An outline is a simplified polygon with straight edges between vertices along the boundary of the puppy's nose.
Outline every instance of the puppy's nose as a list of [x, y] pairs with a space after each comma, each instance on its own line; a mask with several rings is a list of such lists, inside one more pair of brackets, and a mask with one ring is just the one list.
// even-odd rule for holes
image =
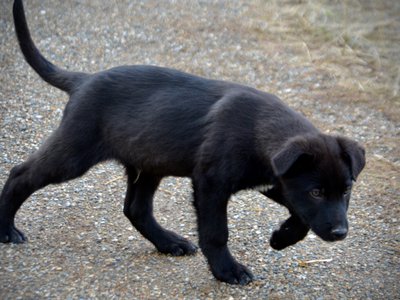
[[331, 235], [336, 238], [334, 239], [340, 240], [345, 238], [347, 234], [348, 231], [346, 227], [340, 226], [341, 227], [336, 227], [331, 230]]

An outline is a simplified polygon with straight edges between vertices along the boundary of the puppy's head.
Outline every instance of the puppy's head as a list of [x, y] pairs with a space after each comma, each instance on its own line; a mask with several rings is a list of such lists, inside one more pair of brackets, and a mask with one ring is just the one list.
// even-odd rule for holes
[[279, 179], [284, 197], [290, 210], [298, 215], [304, 223], [308, 225], [318, 236], [327, 241], [334, 241], [344, 239], [348, 233], [347, 211], [353, 182], [365, 166], [365, 151], [359, 144], [347, 138], [330, 136], [322, 134], [316, 135], [300, 136], [290, 139], [272, 158], [271, 163], [275, 174]]

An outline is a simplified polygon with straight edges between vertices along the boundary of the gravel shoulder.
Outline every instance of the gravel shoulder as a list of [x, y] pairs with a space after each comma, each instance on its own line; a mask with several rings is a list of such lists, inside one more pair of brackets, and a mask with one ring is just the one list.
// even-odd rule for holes
[[[243, 83], [276, 94], [292, 107], [304, 114], [325, 132], [343, 134], [362, 142], [367, 148], [367, 166], [357, 182], [349, 211], [350, 233], [345, 241], [333, 244], [324, 242], [312, 234], [296, 245], [280, 252], [272, 250], [267, 243], [271, 234], [288, 215], [285, 210], [254, 191], [243, 191], [233, 196], [229, 208], [230, 246], [235, 256], [250, 268], [257, 277], [256, 281], [245, 287], [237, 287], [218, 282], [211, 276], [202, 253], [180, 258], [162, 255], [134, 230], [122, 212], [125, 189], [125, 179], [122, 167], [112, 162], [98, 165], [81, 178], [58, 186], [50, 186], [34, 194], [23, 206], [17, 216], [16, 225], [28, 235], [29, 242], [22, 245], [0, 245], [0, 299], [240, 299], [400, 299], [400, 180], [400, 130], [399, 99], [396, 93], [396, 74], [378, 77], [374, 60], [366, 60], [366, 65], [344, 67], [325, 55], [329, 47], [318, 38], [311, 39], [312, 33], [290, 30], [294, 25], [289, 13], [295, 4], [286, 3], [281, 6], [274, 1], [104, 1], [66, 1], [32, 0], [25, 3], [27, 18], [34, 40], [45, 56], [57, 65], [74, 70], [93, 72], [124, 64], [151, 64], [171, 67], [203, 76]], [[0, 2], [0, 187], [2, 187], [12, 166], [21, 162], [38, 147], [59, 123], [67, 98], [63, 93], [47, 85], [26, 64], [18, 48], [11, 19], [12, 0]], [[156, 195], [156, 216], [160, 223], [197, 243], [197, 236], [190, 180], [171, 177], [164, 179]], [[385, 24], [384, 12], [395, 21], [390, 24], [400, 33], [399, 6], [390, 1], [382, 1], [386, 6], [374, 14]], [[393, 70], [400, 70], [398, 58], [387, 52], [380, 57], [381, 67], [393, 65]], [[384, 87], [383, 78], [390, 78], [390, 93]]]

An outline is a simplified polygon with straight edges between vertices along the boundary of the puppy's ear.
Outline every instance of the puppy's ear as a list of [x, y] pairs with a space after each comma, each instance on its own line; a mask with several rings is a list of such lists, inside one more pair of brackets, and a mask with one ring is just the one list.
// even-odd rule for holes
[[337, 137], [337, 140], [342, 150], [345, 161], [349, 164], [351, 172], [352, 179], [355, 181], [357, 177], [360, 173], [364, 167], [366, 162], [365, 155], [365, 149], [360, 145], [356, 142], [350, 139], [343, 137]]
[[275, 176], [280, 177], [289, 171], [294, 164], [302, 158], [310, 158], [311, 154], [307, 153], [305, 149], [306, 148], [304, 144], [307, 141], [302, 141], [294, 139], [284, 145], [282, 149], [281, 149], [272, 157], [271, 162], [273, 170]]

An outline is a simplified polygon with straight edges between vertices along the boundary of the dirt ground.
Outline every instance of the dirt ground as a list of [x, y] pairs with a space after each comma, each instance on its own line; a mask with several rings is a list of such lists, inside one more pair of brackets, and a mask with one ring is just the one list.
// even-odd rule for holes
[[[211, 275], [202, 254], [177, 258], [160, 254], [134, 230], [122, 213], [125, 182], [123, 168], [112, 161], [96, 166], [83, 177], [59, 186], [49, 186], [31, 196], [18, 213], [15, 224], [28, 236], [29, 241], [22, 245], [0, 244], [0, 299], [341, 299], [400, 299], [400, 182], [399, 178], [400, 164], [400, 1], [310, 1], [226, 1], [82, 0], [68, 1], [32, 0], [25, 3], [28, 22], [34, 39], [43, 54], [57, 65], [73, 70], [93, 72], [124, 64], [151, 64], [171, 67], [206, 77], [234, 81], [276, 94], [290, 106], [304, 114], [325, 132], [345, 135], [361, 142], [367, 149], [367, 166], [355, 185], [349, 212], [350, 233], [346, 240], [334, 244], [323, 242], [313, 234], [294, 246], [279, 252], [269, 248], [268, 240], [272, 232], [287, 216], [287, 211], [254, 191], [243, 191], [233, 196], [229, 208], [230, 247], [237, 259], [246, 264], [258, 279], [244, 288], [217, 282]], [[4, 184], [10, 169], [27, 158], [57, 126], [67, 99], [66, 95], [43, 82], [26, 64], [17, 46], [11, 16], [12, 0], [2, 0], [0, 6], [0, 187]], [[195, 217], [191, 201], [191, 185], [189, 179], [165, 178], [156, 196], [156, 216], [162, 225], [179, 233], [197, 243]]]

